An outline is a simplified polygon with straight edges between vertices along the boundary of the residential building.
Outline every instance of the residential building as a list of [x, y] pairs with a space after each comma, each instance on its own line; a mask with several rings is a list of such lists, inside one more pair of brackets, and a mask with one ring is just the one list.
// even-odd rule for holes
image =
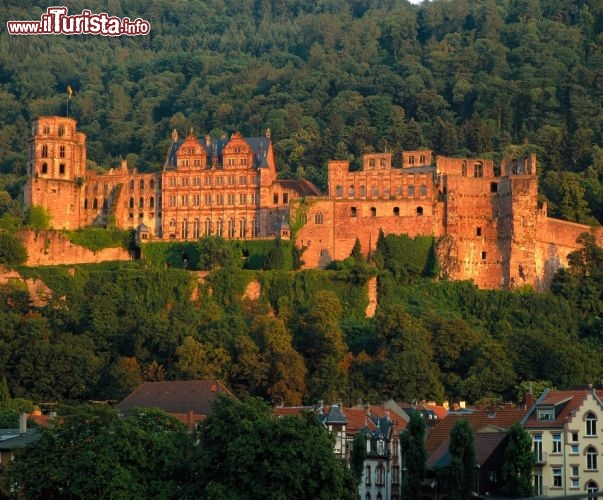
[[602, 399], [603, 391], [589, 387], [575, 390], [546, 390], [536, 403], [525, 422], [525, 427], [532, 435], [536, 464], [534, 471], [534, 486], [536, 495], [548, 497], [563, 497], [569, 495], [585, 494], [598, 492], [603, 486], [603, 404]]

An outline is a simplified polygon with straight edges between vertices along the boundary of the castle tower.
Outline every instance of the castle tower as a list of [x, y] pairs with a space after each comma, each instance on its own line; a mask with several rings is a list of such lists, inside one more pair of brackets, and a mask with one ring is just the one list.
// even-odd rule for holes
[[76, 131], [76, 121], [71, 118], [55, 116], [39, 117], [33, 122], [32, 134], [28, 142], [27, 182], [25, 188], [25, 209], [34, 206], [41, 206], [47, 209], [51, 216], [51, 225], [55, 228], [74, 229], [82, 225], [82, 193], [86, 170], [86, 155], [85, 134]]

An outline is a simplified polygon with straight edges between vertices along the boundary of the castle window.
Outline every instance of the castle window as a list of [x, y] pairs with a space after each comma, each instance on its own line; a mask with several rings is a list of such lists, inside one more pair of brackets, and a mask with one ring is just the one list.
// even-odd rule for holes
[[132, 197], [130, 197], [129, 202], [129, 207], [130, 209], [134, 208], [134, 198]]
[[61, 158], [65, 158], [65, 145], [64, 147], [63, 145], [59, 147], [59, 157]]
[[370, 168], [374, 168], [375, 166], [375, 160], [376, 159], [373, 158], [369, 159], [369, 166]]
[[240, 165], [242, 166], [246, 166], [247, 164], [247, 158], [241, 158], [240, 161]]
[[194, 159], [193, 161], [194, 167], [201, 167], [201, 160], [199, 159]]
[[467, 175], [467, 162], [465, 161], [463, 161], [461, 168], [461, 175], [464, 177], [468, 176]]
[[135, 186], [134, 181], [132, 178], [129, 182], [129, 189], [132, 190], [133, 190]]
[[409, 184], [408, 187], [408, 196], [414, 196], [415, 194], [415, 186], [413, 184]]
[[50, 134], [50, 127], [48, 126], [44, 126], [43, 129], [43, 134], [47, 135]]
[[223, 177], [219, 176], [216, 179], [216, 185], [221, 186], [223, 185]]
[[234, 205], [235, 203], [235, 194], [228, 194], [227, 197], [227, 204], [230, 205]]
[[228, 238], [233, 239], [235, 235], [235, 220], [233, 219], [229, 219], [228, 224]]
[[414, 156], [410, 156], [409, 155], [408, 160], [409, 165], [414, 165], [415, 161], [415, 160]]
[[382, 167], [386, 167], [386, 161], [383, 157], [381, 160], [380, 158], [380, 166]]
[[243, 238], [246, 236], [246, 219], [244, 218], [242, 218], [240, 222], [239, 235], [242, 239]]
[[339, 197], [343, 196], [343, 187], [341, 185], [337, 185], [336, 188], [336, 196]]
[[423, 214], [423, 208], [422, 206], [418, 206], [416, 210], [417, 215], [422, 216]]
[[420, 188], [420, 195], [422, 196], [426, 196], [427, 194], [427, 186], [424, 184], [422, 184]]
[[323, 224], [324, 220], [324, 216], [323, 216], [322, 212], [317, 212], [315, 215], [314, 220], [315, 224]]
[[58, 126], [58, 134], [59, 136], [63, 136], [65, 131], [64, 125], [62, 124]]
[[490, 185], [490, 192], [495, 193], [497, 192], [498, 188], [498, 183], [494, 182], [493, 181]]
[[426, 156], [422, 155], [420, 157], [420, 163], [423, 164], [425, 163], [425, 157]]
[[483, 166], [481, 162], [478, 162], [474, 164], [474, 177], [483, 177]]
[[247, 185], [247, 177], [245, 176], [240, 176], [239, 179], [239, 184], [244, 186]]
[[481, 227], [477, 227], [476, 231], [476, 235], [478, 236], [482, 236], [482, 229]]
[[142, 178], [139, 182], [139, 187], [141, 190], [144, 189], [145, 185], [145, 183], [143, 179]]
[[188, 237], [188, 224], [187, 219], [183, 219], [183, 220], [181, 224], [181, 234], [183, 239], [187, 239]]
[[211, 186], [212, 184], [212, 178], [210, 177], [205, 177], [205, 185], [207, 186]]
[[212, 229], [211, 219], [207, 218], [205, 222], [204, 230], [204, 234], [207, 236], [211, 235]]
[[349, 188], [348, 195], [351, 197], [353, 197], [355, 193], [355, 190], [354, 185], [350, 185]]
[[283, 193], [282, 198], [283, 196], [283, 204], [288, 204], [288, 193]]
[[41, 156], [45, 158], [48, 157], [48, 147], [47, 145], [43, 145], [42, 148]]
[[198, 239], [200, 236], [200, 220], [197, 218], [195, 218], [193, 224], [193, 237], [194, 239]]
[[84, 209], [87, 210], [88, 208], [88, 199], [84, 199]]
[[253, 219], [252, 222], [252, 236], [256, 237], [259, 236], [260, 232], [260, 227], [259, 220], [255, 219]]
[[486, 260], [487, 256], [487, 253], [484, 251], [482, 251], [481, 254], [481, 258], [482, 260]]
[[371, 217], [376, 217], [377, 213], [377, 209], [375, 207], [371, 207], [370, 209]]
[[227, 177], [227, 183], [230, 187], [231, 186], [235, 185], [236, 177], [237, 176], [232, 175]]
[[187, 206], [188, 204], [188, 195], [181, 195], [181, 206]]
[[193, 195], [193, 205], [196, 206], [200, 206], [201, 202], [201, 195], [197, 194]]
[[141, 197], [139, 199], [139, 208], [144, 208], [144, 199], [145, 198]]
[[366, 189], [364, 185], [361, 185], [360, 188], [360, 197], [365, 197], [366, 195]]
[[212, 196], [210, 194], [206, 194], [204, 198], [205, 205], [210, 206], [212, 205]]
[[351, 207], [350, 216], [353, 217], [357, 217], [357, 208], [355, 207]]
[[273, 196], [273, 202], [275, 205], [278, 204], [279, 200], [279, 195], [278, 193], [274, 193]]
[[224, 195], [222, 194], [218, 194], [216, 197], [216, 204], [219, 205], [224, 205]]
[[43, 174], [47, 174], [48, 172], [48, 167], [47, 163], [43, 163], [41, 167], [41, 173]]
[[150, 197], [149, 203], [149, 207], [152, 208], [154, 208], [154, 197]]
[[60, 165], [59, 163], [59, 173], [60, 175], [64, 175], [65, 173], [65, 164], [61, 163]]
[[96, 198], [94, 199], [93, 200], [93, 209], [98, 209], [98, 202]]
[[371, 196], [373, 197], [377, 197], [379, 193], [378, 188], [376, 185], [373, 185], [371, 192]]
[[400, 215], [400, 208], [398, 207], [394, 207], [393, 210], [393, 215], [397, 217]]
[[216, 233], [218, 236], [222, 236], [223, 234], [223, 222], [221, 218], [218, 218], [216, 228]]

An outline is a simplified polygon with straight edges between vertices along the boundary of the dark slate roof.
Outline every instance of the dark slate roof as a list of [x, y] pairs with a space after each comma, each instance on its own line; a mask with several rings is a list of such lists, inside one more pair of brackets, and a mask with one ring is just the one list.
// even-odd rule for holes
[[166, 159], [164, 167], [167, 168], [175, 168], [177, 164], [176, 154], [181, 144], [185, 141], [181, 139], [171, 143]]
[[324, 416], [323, 421], [325, 425], [334, 424], [347, 424], [347, 420], [346, 416], [342, 412], [342, 410], [338, 404], [332, 404], [327, 414]]
[[252, 149], [254, 153], [255, 164], [260, 168], [264, 168], [269, 167], [267, 160], [267, 156], [270, 145], [271, 140], [267, 137], [245, 137], [244, 139], [249, 145]]
[[18, 429], [0, 429], [0, 451], [10, 451], [15, 449], [22, 448], [40, 439], [41, 435], [38, 429], [32, 428], [26, 430], [26, 433], [21, 435]]
[[172, 414], [187, 414], [191, 412], [196, 415], [208, 415], [211, 409], [211, 404], [218, 394], [226, 394], [234, 397], [230, 391], [219, 381], [208, 381], [195, 380], [191, 381], [151, 382], [144, 383], [117, 405], [117, 410], [126, 415], [132, 408], [158, 408]]
[[280, 179], [275, 182], [281, 186], [286, 189], [290, 189], [295, 191], [301, 196], [321, 196], [321, 194], [317, 187], [312, 184], [312, 183], [305, 179]]

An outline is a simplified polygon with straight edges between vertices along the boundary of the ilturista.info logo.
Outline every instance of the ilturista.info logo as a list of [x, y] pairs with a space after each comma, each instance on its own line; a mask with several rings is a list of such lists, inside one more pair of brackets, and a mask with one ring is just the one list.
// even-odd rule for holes
[[69, 35], [86, 34], [108, 36], [118, 36], [125, 35], [130, 36], [145, 35], [150, 32], [151, 27], [149, 22], [139, 18], [131, 21], [129, 17], [120, 18], [103, 13], [95, 14], [88, 10], [83, 10], [81, 14], [69, 15], [67, 7], [61, 6], [48, 7], [39, 21], [7, 21], [8, 33], [14, 35], [43, 35], [47, 34], [60, 35]]

